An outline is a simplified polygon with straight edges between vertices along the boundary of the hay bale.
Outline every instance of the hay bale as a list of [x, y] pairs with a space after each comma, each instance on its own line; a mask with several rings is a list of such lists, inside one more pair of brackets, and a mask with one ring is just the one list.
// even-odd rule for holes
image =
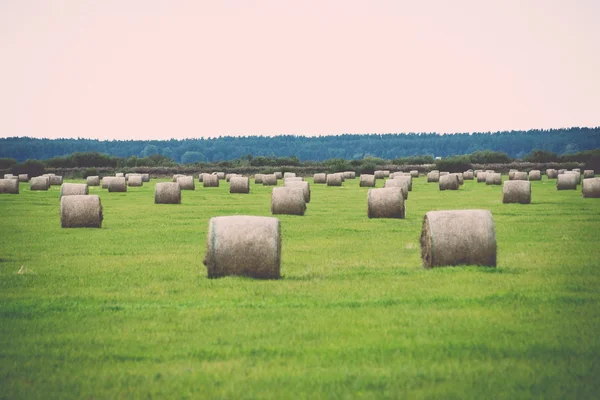
[[582, 186], [582, 194], [584, 198], [600, 198], [600, 178], [584, 178]]
[[225, 172], [222, 172], [221, 171], [213, 173], [216, 174], [217, 178], [220, 180], [224, 180], [225, 178]]
[[123, 173], [117, 173], [116, 172], [115, 177], [125, 177], [125, 174]]
[[278, 178], [278, 180], [283, 178], [283, 173], [280, 171], [276, 171], [278, 172], [274, 172], [274, 174], [276, 178], [277, 180]]
[[195, 190], [195, 181], [193, 176], [182, 176], [177, 178], [177, 182], [182, 190]]
[[485, 183], [486, 181], [486, 177], [487, 173], [483, 171], [480, 171], [477, 175], [477, 182], [480, 183]]
[[262, 184], [262, 180], [263, 174], [255, 174], [254, 178], [255, 182], [255, 184]]
[[250, 182], [248, 177], [238, 176], [233, 176], [235, 177], [230, 177], [230, 193], [240, 193], [245, 194], [249, 193], [250, 189]]
[[12, 174], [4, 174], [4, 179], [17, 179], [18, 181], [18, 176], [16, 176]]
[[558, 175], [556, 183], [557, 190], [576, 190], [577, 188], [577, 176], [574, 174], [570, 174], [564, 173], [566, 174], [562, 174]]
[[114, 192], [127, 192], [127, 184], [125, 178], [126, 177], [116, 177], [111, 180], [110, 181], [108, 185], [108, 191], [109, 193]]
[[86, 184], [89, 186], [100, 186], [100, 177], [98, 176], [88, 176], [86, 179]]
[[509, 180], [514, 180], [514, 176], [516, 172], [519, 172], [516, 170], [511, 169], [508, 174]]
[[262, 178], [262, 182], [263, 186], [276, 186], [277, 184], [277, 178], [275, 174], [264, 174]]
[[374, 173], [375, 179], [383, 179], [387, 176], [385, 176], [385, 171], [381, 170], [375, 170]]
[[287, 187], [297, 188], [302, 189], [305, 203], [309, 203], [310, 202], [311, 192], [309, 183], [304, 181], [294, 181], [286, 180], [288, 181], [284, 181], [284, 186]]
[[464, 181], [465, 180], [472, 180], [474, 179], [474, 175], [473, 171], [466, 171], [462, 173]]
[[204, 174], [203, 179], [203, 187], [219, 187], [219, 180], [217, 175], [215, 174]]
[[325, 173], [316, 173], [315, 175], [314, 173], [313, 182], [316, 184], [326, 184], [327, 180], [327, 174]]
[[486, 173], [495, 173], [495, 170], [485, 170]]
[[501, 173], [493, 173], [495, 172], [490, 173], [486, 172], [486, 185], [500, 185], [502, 184], [502, 180]]
[[66, 196], [77, 195], [88, 195], [88, 184], [68, 183], [62, 183], [60, 190], [60, 197]]
[[457, 175], [453, 174], [447, 174], [449, 175], [444, 175], [439, 177], [439, 189], [440, 191], [449, 190], [458, 190], [460, 186], [459, 179]]
[[428, 183], [435, 182], [439, 182], [440, 176], [440, 172], [438, 171], [432, 171], [427, 174], [427, 181]]
[[283, 175], [283, 179], [289, 178], [296, 177], [296, 173], [292, 172], [285, 172]]
[[459, 185], [463, 186], [462, 185], [464, 184], [464, 180], [463, 175], [462, 173], [454, 173], [450, 175], [456, 175], [457, 179], [458, 177]]
[[216, 278], [226, 276], [244, 276], [261, 279], [280, 279], [281, 249], [281, 231], [279, 219], [271, 217], [247, 216], [223, 216], [210, 218], [207, 239], [207, 248], [203, 263], [206, 267], [208, 278]]
[[531, 204], [531, 182], [524, 180], [514, 180], [512, 181], [505, 181], [503, 185], [503, 203], [512, 203]]
[[520, 181], [527, 181], [529, 176], [527, 172], [515, 172], [513, 175], [513, 179], [511, 180]]
[[408, 190], [411, 191], [412, 191], [412, 175], [409, 173], [405, 173], [402, 175], [396, 175], [392, 178], [389, 180], [396, 180], [407, 181], [408, 183]]
[[422, 261], [425, 268], [460, 265], [478, 265], [496, 267], [496, 255], [497, 251], [494, 221], [491, 212], [487, 210], [452, 210], [450, 211], [433, 211], [427, 212], [423, 220], [422, 232], [420, 240]]
[[586, 179], [593, 178], [595, 177], [595, 173], [594, 170], [584, 170], [583, 178]]
[[394, 179], [390, 179], [386, 180], [384, 184], [384, 188], [397, 187], [403, 188], [404, 192], [404, 198], [407, 199], [408, 197], [408, 192], [411, 191], [411, 177], [401, 176], [402, 177], [397, 177]]
[[416, 178], [420, 177], [419, 176], [419, 171], [417, 170], [411, 170], [410, 173], [411, 177]]
[[37, 176], [39, 177], [35, 177], [31, 178], [30, 182], [30, 190], [33, 191], [38, 191], [40, 190], [44, 191], [48, 190], [50, 186], [49, 181], [49, 177], [45, 176]]
[[236, 173], [229, 173], [231, 174], [226, 174], [225, 178], [226, 182], [230, 182], [231, 178], [233, 177], [242, 176]]
[[558, 171], [558, 175], [564, 174], [567, 170], [565, 169], [559, 169]]
[[[157, 182], [155, 188], [155, 193], [154, 204], [181, 204], [181, 190], [180, 185], [176, 182]], [[214, 179], [217, 179], [216, 175]]]
[[531, 170], [529, 173], [529, 181], [540, 181], [541, 179], [541, 171], [539, 170]]
[[581, 174], [579, 172], [573, 171], [566, 171], [565, 174], [569, 174], [575, 176], [577, 184], [578, 186], [581, 182]]
[[306, 203], [304, 199], [304, 194], [302, 189], [295, 187], [275, 187], [272, 192], [271, 201], [271, 213], [275, 214], [304, 215], [306, 208]]
[[198, 180], [199, 182], [203, 182], [203, 175], [204, 177], [205, 173], [199, 173], [198, 176]]
[[342, 186], [342, 177], [340, 174], [336, 173], [334, 174], [328, 174], [327, 177], [327, 186]]
[[49, 177], [50, 183], [51, 186], [56, 185], [62, 185], [63, 181], [63, 177], [61, 176], [53, 175]]
[[179, 177], [183, 177], [186, 175], [182, 174], [174, 174], [172, 177], [172, 182], [177, 182], [177, 180]]
[[546, 169], [546, 174], [549, 180], [550, 179], [556, 179], [558, 175], [558, 171], [555, 169]]
[[302, 177], [287, 177], [289, 178], [284, 178], [284, 185], [285, 183], [285, 182], [292, 181], [304, 181], [304, 178]]
[[356, 175], [355, 171], [344, 171], [343, 174], [344, 179], [355, 179]]
[[368, 192], [367, 200], [368, 204], [368, 218], [405, 218], [404, 188], [398, 187], [385, 187], [387, 188], [371, 189]]
[[142, 182], [150, 182], [150, 175], [148, 173], [144, 173], [140, 175], [142, 176]]
[[127, 182], [128, 186], [133, 187], [139, 187], [143, 186], [143, 179], [142, 175], [136, 174], [138, 175], [130, 175], [128, 180]]
[[573, 168], [572, 171], [574, 172], [578, 172], [576, 173], [581, 174], [581, 172], [580, 168]]
[[481, 171], [482, 172], [484, 171], [477, 169], [479, 170], [474, 170], [473, 173], [474, 173], [474, 177], [478, 177], [478, 175]]
[[7, 179], [0, 179], [0, 194], [19, 194], [19, 183], [18, 179], [9, 178]]
[[18, 177], [19, 182], [27, 182], [29, 181], [29, 177], [28, 174], [19, 174]]
[[66, 228], [88, 227], [93, 228], [101, 228], [103, 217], [103, 210], [99, 196], [95, 195], [72, 195], [61, 197], [60, 205], [61, 227]]
[[101, 185], [102, 189], [108, 189], [110, 183], [113, 179], [117, 179], [116, 177], [112, 177], [108, 176], [103, 178], [102, 179]]
[[438, 174], [441, 176], [449, 175], [449, 172], [445, 171], [443, 171]]
[[375, 187], [376, 185], [376, 180], [374, 175], [372, 174], [362, 174], [360, 175], [359, 186], [362, 187]]

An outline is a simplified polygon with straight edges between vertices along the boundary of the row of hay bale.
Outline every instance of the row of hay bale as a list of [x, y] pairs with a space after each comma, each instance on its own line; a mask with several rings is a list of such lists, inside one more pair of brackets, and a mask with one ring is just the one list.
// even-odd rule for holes
[[20, 174], [16, 175], [10, 174], [4, 174], [4, 179], [15, 179], [19, 182], [27, 182], [29, 181], [29, 177], [28, 174]]

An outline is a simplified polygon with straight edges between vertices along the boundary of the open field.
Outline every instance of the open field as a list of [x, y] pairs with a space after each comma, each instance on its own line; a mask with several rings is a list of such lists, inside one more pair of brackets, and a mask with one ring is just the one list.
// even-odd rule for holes
[[[154, 205], [154, 181], [121, 194], [91, 186], [90, 194], [100, 194], [104, 209], [103, 229], [60, 229], [58, 185], [45, 192], [32, 192], [22, 183], [20, 195], [0, 195], [0, 398], [297, 398], [595, 398], [600, 389], [600, 199], [583, 199], [580, 191], [556, 191], [554, 179], [532, 182], [532, 205], [502, 204], [502, 187], [467, 181], [459, 191], [441, 191], [423, 177], [415, 179], [407, 201], [406, 219], [367, 219], [366, 202], [368, 188], [358, 187], [358, 177], [337, 188], [311, 184], [312, 197], [304, 217], [280, 215], [283, 239], [281, 281], [261, 281], [245, 278], [207, 279], [203, 264], [209, 218], [214, 216], [240, 214], [269, 216], [271, 188], [252, 184], [250, 195], [229, 195], [228, 184], [182, 192], [182, 205]], [[421, 267], [419, 238], [424, 214], [429, 210], [488, 208], [495, 218], [498, 249], [498, 268], [461, 267], [426, 270]]]

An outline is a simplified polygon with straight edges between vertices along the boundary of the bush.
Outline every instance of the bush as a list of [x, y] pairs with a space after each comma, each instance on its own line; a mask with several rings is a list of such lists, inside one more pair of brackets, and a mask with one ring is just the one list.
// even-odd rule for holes
[[530, 152], [530, 153], [523, 157], [523, 160], [528, 162], [535, 163], [541, 163], [556, 162], [559, 160], [559, 156], [555, 153], [541, 150], [534, 150]]
[[480, 164], [506, 164], [511, 162], [512, 160], [506, 153], [487, 150], [481, 151], [476, 151], [469, 155], [468, 158], [471, 163]]
[[17, 163], [16, 159], [10, 158], [0, 158], [0, 169], [8, 169], [10, 168]]
[[35, 160], [27, 160], [23, 163], [14, 165], [11, 170], [12, 174], [18, 175], [19, 174], [27, 174], [31, 177], [39, 176], [45, 173], [45, 167], [43, 163], [39, 161]]
[[97, 168], [91, 167], [83, 170], [82, 176], [84, 179], [88, 177], [89, 176], [98, 176]]
[[435, 160], [436, 167], [439, 171], [458, 172], [462, 172], [468, 169], [472, 168], [469, 156], [461, 155], [463, 156], [455, 156], [439, 160]]

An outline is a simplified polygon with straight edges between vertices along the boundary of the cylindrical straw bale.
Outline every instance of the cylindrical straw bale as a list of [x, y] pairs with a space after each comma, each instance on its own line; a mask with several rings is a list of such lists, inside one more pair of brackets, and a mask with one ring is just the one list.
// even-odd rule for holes
[[199, 173], [198, 176], [198, 180], [199, 182], [203, 182], [203, 178], [205, 174], [206, 173]]
[[108, 192], [127, 192], [127, 185], [126, 181], [124, 177], [114, 177], [109, 183], [108, 188]]
[[505, 181], [503, 185], [503, 203], [512, 203], [531, 204], [531, 182], [524, 180], [514, 180], [512, 181]]
[[177, 177], [177, 182], [182, 190], [195, 190], [195, 184], [194, 177], [192, 176], [182, 176], [178, 178]]
[[280, 171], [278, 171], [274, 173], [277, 180], [278, 179], [282, 179], [283, 177], [283, 173]]
[[304, 194], [302, 188], [292, 187], [275, 187], [272, 192], [271, 203], [271, 213], [275, 214], [304, 215], [306, 208], [306, 203], [304, 199]]
[[99, 176], [88, 176], [86, 179], [86, 184], [89, 186], [100, 186], [100, 180]]
[[284, 178], [284, 183], [288, 181], [304, 181], [304, 178], [302, 177], [295, 176], [297, 177], [290, 177]]
[[404, 173], [401, 175], [396, 175], [392, 178], [389, 180], [400, 180], [407, 181], [408, 183], [408, 190], [411, 191], [412, 191], [412, 175], [409, 173]]
[[183, 174], [174, 174], [172, 177], [172, 182], [177, 182], [177, 179], [180, 177], [186, 176]]
[[221, 171], [217, 172], [216, 171], [216, 175], [219, 180], [224, 180], [225, 178], [225, 172], [219, 172]]
[[359, 186], [362, 187], [374, 187], [376, 186], [376, 182], [375, 177], [373, 174], [361, 174], [359, 180]]
[[439, 182], [440, 176], [440, 172], [438, 171], [432, 171], [427, 174], [427, 181], [428, 183], [433, 182]]
[[390, 175], [390, 171], [388, 170], [384, 170], [383, 173], [385, 178], [389, 177]]
[[129, 178], [137, 176], [139, 176], [140, 180], [142, 179], [142, 175], [138, 173], [128, 173], [126, 174], [125, 175], [126, 181], [129, 182]]
[[53, 175], [49, 177], [50, 181], [50, 185], [62, 185], [63, 181], [63, 177], [61, 176]]
[[235, 173], [229, 173], [231, 174], [226, 174], [225, 180], [227, 181], [225, 182], [230, 182], [230, 179], [233, 177], [240, 176], [239, 174]]
[[101, 228], [103, 217], [103, 212], [101, 202], [99, 196], [95, 195], [74, 195], [70, 196], [65, 196], [61, 197], [60, 205], [61, 225], [62, 228], [75, 228], [80, 227]]
[[55, 176], [55, 174], [53, 173], [47, 173], [42, 175], [43, 176], [48, 176], [46, 177]]
[[19, 182], [27, 182], [29, 181], [29, 177], [28, 174], [19, 174], [18, 177]]
[[304, 181], [290, 181], [288, 177], [288, 180], [283, 182], [285, 187], [299, 188], [303, 190], [303, 192], [305, 203], [309, 203], [310, 202], [311, 192], [309, 183]]
[[481, 171], [477, 174], [477, 182], [480, 183], [485, 183], [486, 181], [487, 172]]
[[12, 174], [4, 174], [4, 179], [18, 179], [18, 176], [16, 176]]
[[249, 179], [248, 177], [238, 176], [233, 176], [235, 177], [230, 177], [230, 193], [240, 193], [245, 194], [249, 193], [250, 189]]
[[355, 179], [356, 175], [355, 171], [344, 171], [343, 174], [344, 179]]
[[581, 182], [581, 174], [579, 172], [575, 171], [566, 171], [565, 174], [570, 174], [574, 176], [575, 176], [577, 184], [578, 186]]
[[483, 171], [478, 169], [473, 171], [474, 175], [474, 177], [478, 177], [478, 174]]
[[443, 171], [439, 173], [440, 176], [444, 176], [449, 174], [449, 172], [445, 171]]
[[556, 179], [558, 175], [558, 171], [555, 169], [546, 169], [546, 174], [549, 180], [550, 179]]
[[123, 173], [117, 173], [116, 172], [115, 177], [125, 177], [125, 174]]
[[342, 186], [342, 177], [340, 174], [334, 173], [336, 174], [328, 174], [327, 177], [327, 186]]
[[531, 170], [529, 173], [529, 180], [532, 181], [537, 181], [541, 180], [541, 171], [539, 170]]
[[285, 172], [283, 175], [283, 179], [294, 177], [296, 177], [296, 173], [292, 172]]
[[582, 194], [584, 198], [600, 198], [600, 178], [584, 178], [582, 185]]
[[3, 194], [19, 194], [19, 183], [18, 179], [8, 178], [10, 179], [0, 179], [0, 193]]
[[110, 182], [114, 179], [116, 179], [116, 177], [106, 176], [108, 177], [103, 177], [102, 180], [101, 185], [102, 189], [108, 189]]
[[244, 276], [262, 279], [280, 279], [281, 249], [281, 232], [279, 219], [271, 217], [247, 216], [224, 216], [211, 218], [209, 224], [206, 255], [203, 262], [207, 269], [208, 278], [216, 278], [226, 276]]
[[486, 173], [495, 173], [495, 170], [485, 170]]
[[327, 180], [327, 174], [325, 173], [315, 173], [314, 176], [313, 180], [315, 184], [326, 184]]
[[558, 175], [564, 174], [567, 170], [565, 169], [559, 169], [558, 171]]
[[595, 173], [594, 170], [584, 170], [584, 179], [594, 178], [595, 177]]
[[496, 173], [494, 172], [490, 173], [486, 172], [486, 185], [500, 185], [502, 184], [502, 180], [501, 173]]
[[255, 184], [262, 184], [262, 180], [263, 174], [255, 174], [254, 178], [255, 180]]
[[417, 170], [411, 170], [410, 173], [413, 178], [418, 178], [419, 176], [419, 171]]
[[465, 180], [472, 180], [474, 179], [474, 175], [473, 171], [466, 171], [462, 173], [464, 181]]
[[338, 175], [339, 175], [342, 182], [342, 184], [345, 180], [344, 175], [342, 172], [338, 172], [338, 173], [335, 174]]
[[384, 184], [384, 188], [393, 187], [400, 187], [404, 189], [404, 198], [407, 199], [408, 197], [408, 192], [411, 191], [411, 177], [409, 176], [399, 176], [401, 177], [397, 177], [394, 179], [390, 179], [386, 180]]
[[277, 178], [275, 174], [264, 174], [262, 178], [262, 184], [265, 186], [276, 186], [277, 184]]
[[135, 174], [130, 175], [128, 180], [127, 182], [129, 187], [141, 187], [143, 184], [143, 179], [142, 175], [137, 174]]
[[580, 168], [576, 168], [572, 169], [573, 172], [577, 172], [577, 173], [581, 174], [581, 172]]
[[375, 170], [374, 173], [375, 179], [384, 179], [385, 177], [385, 171], [381, 170]]
[[399, 187], [385, 187], [387, 188], [371, 189], [368, 192], [367, 200], [368, 204], [368, 218], [405, 218], [404, 188]]
[[514, 180], [514, 176], [516, 172], [518, 172], [517, 170], [511, 169], [508, 174], [509, 180]]
[[564, 173], [566, 174], [561, 174], [557, 176], [557, 179], [556, 184], [557, 190], [576, 190], [577, 188], [577, 176], [574, 174], [570, 174]]
[[463, 175], [462, 173], [453, 173], [453, 175], [456, 175], [458, 179], [459, 183], [459, 185], [463, 185], [464, 184], [464, 180]]
[[148, 173], [144, 173], [140, 175], [142, 176], [142, 182], [150, 182], [150, 175]]
[[31, 178], [30, 182], [30, 190], [32, 191], [36, 190], [40, 190], [44, 191], [49, 189], [49, 177], [45, 176], [37, 176], [39, 177], [35, 177]]
[[60, 197], [66, 196], [77, 195], [88, 195], [88, 184], [68, 183], [62, 183], [60, 190]]
[[424, 218], [421, 236], [421, 254], [424, 268], [428, 268], [444, 266], [467, 265], [478, 265], [495, 267], [497, 250], [494, 221], [491, 212], [487, 210], [451, 210], [447, 211], [433, 211], [427, 212]]
[[513, 179], [511, 180], [520, 181], [527, 181], [528, 179], [528, 173], [523, 171], [524, 172], [517, 172], [513, 173]]
[[204, 174], [203, 177], [203, 187], [219, 187], [219, 180], [217, 175], [215, 174]]
[[449, 175], [444, 175], [439, 177], [439, 189], [440, 191], [449, 190], [458, 190], [460, 186], [459, 179], [457, 175], [453, 174], [447, 174]]
[[[181, 204], [181, 188], [177, 182], [157, 182], [155, 188], [155, 204]], [[215, 175], [215, 181], [217, 178]]]

